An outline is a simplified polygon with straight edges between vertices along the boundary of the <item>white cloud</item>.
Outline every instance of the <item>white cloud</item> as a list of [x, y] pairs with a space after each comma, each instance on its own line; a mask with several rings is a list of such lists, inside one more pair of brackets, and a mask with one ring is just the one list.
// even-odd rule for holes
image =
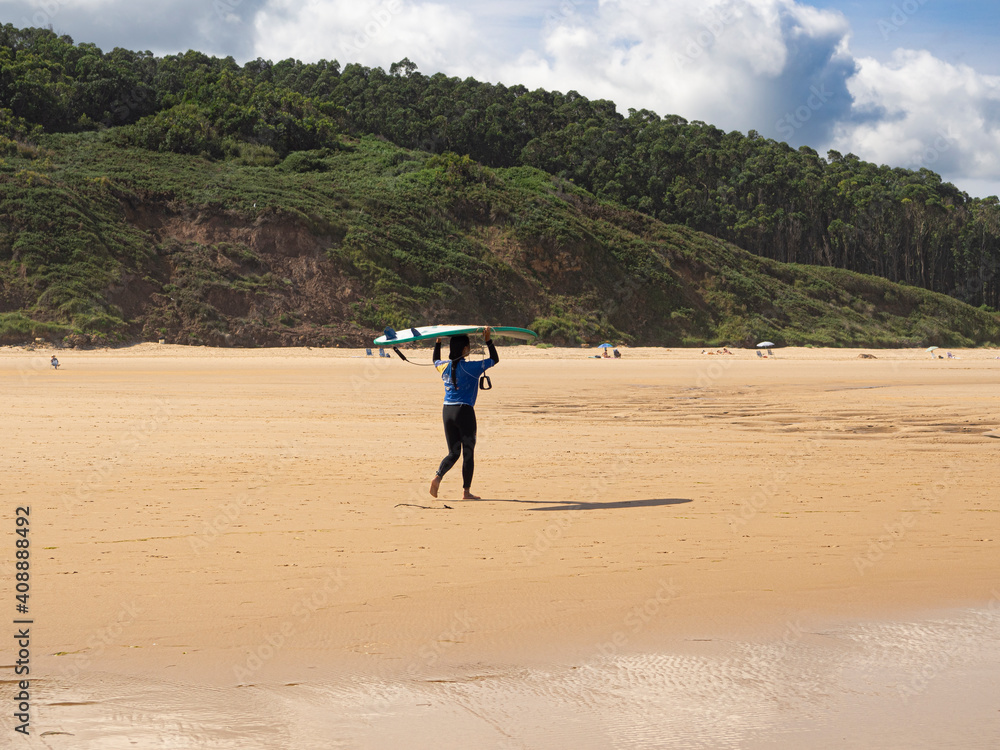
[[835, 136], [834, 147], [843, 151], [852, 151], [866, 160], [911, 168], [927, 167], [950, 177], [957, 175], [980, 180], [1000, 178], [1000, 77], [980, 74], [966, 65], [953, 65], [936, 58], [926, 51], [897, 50], [889, 62], [883, 63], [871, 58], [859, 59], [859, 70], [849, 83], [858, 116], [869, 115], [869, 121], [841, 123]]
[[[530, 6], [518, 1], [509, 10], [499, 4], [392, 0], [272, 0], [256, 15], [256, 55], [275, 60], [292, 56], [309, 61], [323, 58], [385, 67], [406, 55], [423, 70], [565, 91], [574, 89], [588, 97], [614, 100], [621, 111], [632, 107], [703, 120], [727, 129], [756, 129], [766, 135], [780, 136], [781, 123], [803, 143], [829, 137], [830, 127], [851, 105], [844, 81], [853, 70], [853, 62], [844, 52], [849, 26], [841, 13], [820, 10], [792, 0], [710, 0], [698, 5], [685, 0], [565, 0], [536, 6], [535, 26], [543, 28], [536, 46], [525, 40], [527, 49], [515, 58], [509, 38], [495, 29], [530, 25]], [[499, 23], [500, 6], [510, 15], [508, 24]], [[815, 92], [821, 92], [818, 109]]]
[[19, 26], [52, 27], [56, 33], [69, 35], [77, 42], [94, 43], [107, 51], [117, 47], [140, 51], [148, 49], [159, 55], [173, 54], [191, 49], [220, 56], [232, 55], [238, 59], [249, 57], [247, 22], [267, 0], [165, 0], [155, 3], [139, 3], [132, 0], [0, 0], [0, 20]]
[[414, 61], [425, 71], [445, 70], [463, 63], [474, 52], [475, 44], [472, 19], [469, 15], [438, 3], [400, 0], [313, 0], [304, 3], [293, 0], [274, 0], [255, 17], [257, 55], [274, 61], [294, 57], [308, 61], [337, 59], [343, 65], [353, 62], [388, 68], [391, 63], [406, 57]]
[[[821, 10], [790, 0], [712, 0], [698, 5], [682, 0], [602, 0], [595, 14], [569, 13], [549, 25], [542, 50], [525, 52], [514, 62], [499, 66], [502, 81], [560, 90], [576, 90], [587, 96], [613, 99], [621, 109], [640, 108], [706, 121], [727, 129], [755, 129], [764, 134], [807, 142], [828, 138], [832, 125], [851, 107], [845, 81], [853, 71], [853, 61], [846, 52], [849, 23], [840, 13]], [[496, 79], [489, 71], [479, 71], [480, 76]]]

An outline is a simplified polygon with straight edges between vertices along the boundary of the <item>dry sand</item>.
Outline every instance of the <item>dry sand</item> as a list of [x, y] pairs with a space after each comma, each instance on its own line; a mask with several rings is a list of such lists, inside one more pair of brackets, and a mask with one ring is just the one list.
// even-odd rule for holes
[[[623, 360], [591, 360], [596, 350], [502, 347], [492, 391], [480, 393], [475, 502], [461, 500], [460, 466], [446, 477], [436, 502], [426, 488], [445, 449], [440, 419], [441, 387], [433, 370], [344, 350], [229, 350], [143, 345], [116, 351], [59, 351], [61, 370], [48, 368], [49, 350], [0, 349], [4, 436], [4, 605], [14, 619], [14, 508], [31, 507], [32, 738], [15, 740], [26, 747], [517, 748], [995, 747], [1000, 734], [1000, 479], [1000, 351], [956, 349], [954, 361], [914, 350], [868, 350], [783, 349], [765, 361], [751, 351], [709, 356], [694, 350], [624, 349]], [[0, 733], [14, 737], [11, 711], [3, 709]]]

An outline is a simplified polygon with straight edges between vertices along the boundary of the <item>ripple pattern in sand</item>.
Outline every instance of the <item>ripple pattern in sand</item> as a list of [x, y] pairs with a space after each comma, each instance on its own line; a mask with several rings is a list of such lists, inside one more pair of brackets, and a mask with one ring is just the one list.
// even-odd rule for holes
[[38, 747], [80, 750], [116, 750], [127, 748], [317, 750], [332, 748], [434, 750], [485, 748], [489, 750], [673, 750], [705, 748], [716, 750], [899, 748], [926, 750], [951, 747], [983, 750], [996, 748], [1000, 731], [1000, 599], [995, 606], [912, 622], [869, 623], [814, 632], [792, 625], [784, 637], [766, 642], [736, 641], [687, 642], [682, 653], [621, 653], [543, 669], [477, 664], [430, 673], [377, 679], [364, 675], [304, 683], [213, 688], [94, 674], [60, 685], [40, 681], [38, 726], [45, 725]]

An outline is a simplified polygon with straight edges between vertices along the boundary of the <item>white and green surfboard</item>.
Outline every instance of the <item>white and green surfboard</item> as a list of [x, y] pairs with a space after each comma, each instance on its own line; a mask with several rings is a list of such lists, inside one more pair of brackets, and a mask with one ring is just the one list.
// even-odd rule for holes
[[[481, 334], [487, 326], [481, 325], [438, 325], [434, 326], [417, 327], [396, 331], [390, 328], [385, 329], [385, 333], [373, 340], [376, 346], [394, 346], [442, 337]], [[504, 326], [491, 326], [491, 334], [495, 336], [503, 336], [528, 341], [537, 338], [537, 334], [530, 330], [521, 328]]]

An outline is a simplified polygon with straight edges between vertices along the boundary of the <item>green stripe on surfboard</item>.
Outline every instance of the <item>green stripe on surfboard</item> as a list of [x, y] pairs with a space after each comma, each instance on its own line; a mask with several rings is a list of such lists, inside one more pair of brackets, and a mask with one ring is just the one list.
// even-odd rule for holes
[[[374, 339], [374, 344], [378, 346], [390, 346], [409, 343], [442, 337], [448, 337], [458, 335], [471, 335], [483, 332], [486, 326], [440, 325], [438, 326], [426, 326], [395, 331], [395, 338], [390, 338], [387, 333]], [[495, 326], [490, 328], [492, 335], [503, 336], [529, 341], [537, 338], [537, 334], [530, 330], [521, 328], [504, 326]]]

